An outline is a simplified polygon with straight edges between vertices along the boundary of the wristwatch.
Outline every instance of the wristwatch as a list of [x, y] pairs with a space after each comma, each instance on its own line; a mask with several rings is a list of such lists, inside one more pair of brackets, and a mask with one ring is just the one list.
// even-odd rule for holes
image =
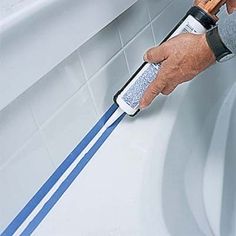
[[209, 46], [213, 52], [215, 56], [217, 61], [219, 62], [223, 62], [232, 58], [234, 55], [226, 46], [222, 40], [220, 36], [218, 31], [218, 27], [217, 26], [207, 31], [206, 35], [206, 39]]

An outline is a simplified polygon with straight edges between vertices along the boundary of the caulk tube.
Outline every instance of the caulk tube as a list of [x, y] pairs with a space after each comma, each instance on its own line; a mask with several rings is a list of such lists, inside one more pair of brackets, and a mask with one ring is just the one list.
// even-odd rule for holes
[[[116, 94], [114, 98], [115, 103], [125, 112], [129, 115], [132, 116], [136, 115], [139, 111], [139, 103], [145, 91], [153, 80], [155, 80], [160, 68], [160, 64], [152, 64], [144, 62], [128, 81]], [[189, 10], [185, 16], [175, 27], [162, 42], [162, 43], [175, 36], [179, 34], [188, 32], [191, 33], [200, 34], [205, 32], [209, 29], [216, 24], [216, 19], [215, 19], [201, 8], [196, 6], [194, 6]]]

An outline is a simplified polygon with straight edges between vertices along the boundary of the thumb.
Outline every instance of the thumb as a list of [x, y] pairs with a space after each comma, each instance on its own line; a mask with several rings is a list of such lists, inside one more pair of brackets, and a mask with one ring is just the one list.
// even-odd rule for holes
[[165, 60], [168, 56], [167, 56], [165, 44], [164, 44], [160, 45], [160, 46], [149, 49], [144, 55], [144, 61], [151, 63], [159, 63]]
[[232, 14], [236, 9], [236, 0], [228, 0], [226, 4], [227, 4], [227, 10], [229, 14]]

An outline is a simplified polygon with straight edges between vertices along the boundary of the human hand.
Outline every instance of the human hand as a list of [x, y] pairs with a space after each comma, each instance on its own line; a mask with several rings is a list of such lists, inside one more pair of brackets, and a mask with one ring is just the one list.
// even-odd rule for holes
[[[236, 10], [236, 0], [226, 0], [226, 4], [228, 13], [231, 14]], [[195, 0], [194, 3], [194, 5], [198, 5], [199, 3], [203, 1], [207, 2], [210, 0]]]
[[198, 74], [204, 70], [211, 65], [215, 63], [216, 60], [214, 55], [208, 45], [204, 34], [200, 34], [198, 35], [189, 33], [185, 33], [177, 36], [169, 40], [157, 47], [152, 48], [147, 51], [144, 56], [144, 60], [150, 63], [161, 63], [161, 67], [156, 79], [151, 83], [145, 92], [143, 97], [140, 102], [140, 109], [147, 107], [160, 92], [165, 95], [169, 95], [178, 85], [184, 82], [188, 81], [192, 79]]

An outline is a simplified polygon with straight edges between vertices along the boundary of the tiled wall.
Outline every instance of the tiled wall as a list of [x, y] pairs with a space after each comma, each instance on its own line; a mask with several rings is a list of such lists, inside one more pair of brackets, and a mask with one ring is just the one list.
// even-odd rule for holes
[[0, 232], [27, 202], [47, 178], [72, 150], [103, 113], [112, 104], [112, 97], [142, 62], [142, 58], [146, 49], [160, 42], [191, 5], [191, 0], [174, 1], [168, 0], [140, 0], [97, 34], [50, 72], [31, 88], [0, 112], [0, 228]]

